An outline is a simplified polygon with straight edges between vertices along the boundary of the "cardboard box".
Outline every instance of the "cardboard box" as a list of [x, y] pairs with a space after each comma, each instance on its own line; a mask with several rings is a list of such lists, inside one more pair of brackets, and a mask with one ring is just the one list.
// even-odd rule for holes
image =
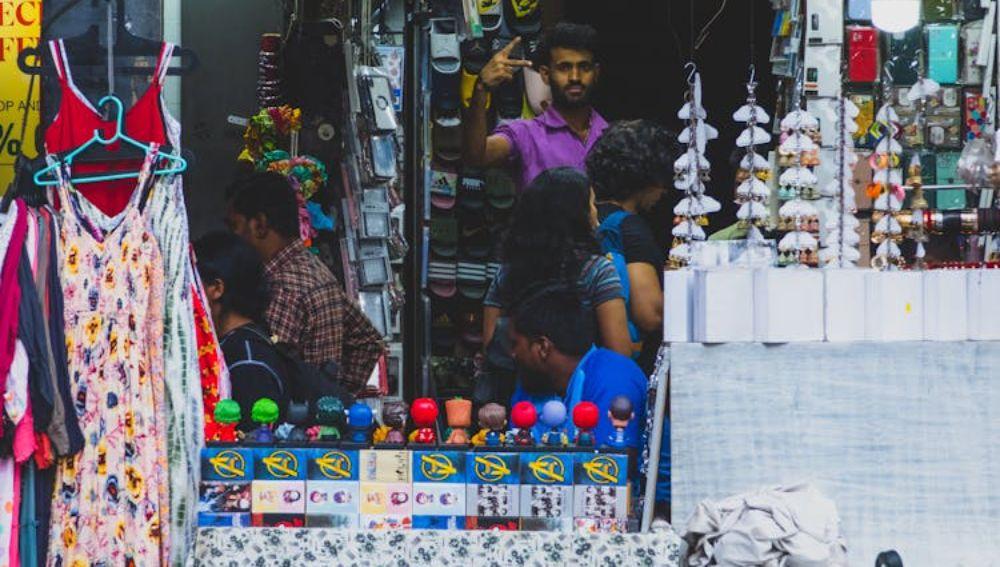
[[968, 334], [970, 340], [979, 341], [991, 341], [1000, 340], [1000, 303], [997, 299], [1000, 295], [1000, 269], [978, 269], [967, 271], [968, 309]]
[[967, 270], [932, 270], [923, 272], [924, 280], [924, 341], [965, 341], [969, 338]]
[[231, 446], [211, 446], [202, 449], [200, 463], [202, 479], [199, 484], [198, 525], [202, 527], [245, 527], [251, 525], [251, 515], [252, 497], [251, 482], [253, 477], [254, 449]]
[[748, 342], [754, 341], [753, 273], [750, 269], [730, 268], [714, 270], [697, 270], [695, 276], [695, 296], [694, 341], [707, 343]]
[[581, 453], [576, 455], [574, 467], [574, 517], [579, 518], [608, 519], [627, 519], [629, 506], [628, 459], [627, 454], [607, 454]]
[[209, 446], [201, 450], [201, 480], [248, 482], [253, 479], [255, 453], [253, 448], [229, 446]]
[[252, 526], [252, 519], [250, 513], [229, 514], [225, 513], [220, 514], [214, 513], [198, 513], [198, 527], [220, 527], [224, 528], [235, 527], [243, 528]]
[[831, 342], [849, 342], [865, 340], [866, 276], [869, 270], [844, 268], [829, 268], [823, 270], [824, 282], [825, 340]]
[[425, 526], [430, 530], [439, 525], [441, 529], [454, 529], [447, 526], [464, 525], [467, 508], [466, 471], [466, 453], [459, 451], [415, 451], [413, 455], [413, 509], [414, 527]]
[[810, 0], [806, 6], [806, 38], [809, 45], [832, 44], [841, 45], [844, 41], [844, 0]]
[[252, 513], [256, 516], [262, 514], [283, 514], [304, 515], [306, 510], [305, 481], [299, 480], [254, 480], [251, 484]]
[[923, 298], [923, 277], [921, 272], [895, 271], [871, 271], [866, 273], [866, 304], [865, 335], [867, 340], [886, 342], [899, 341], [919, 341], [923, 339], [923, 321], [924, 317]]
[[381, 450], [362, 450], [359, 454], [361, 468], [360, 477], [361, 482], [411, 483], [411, 451], [405, 450]]
[[520, 453], [469, 452], [466, 459], [467, 497], [467, 516], [481, 518], [517, 518], [520, 514]]
[[756, 341], [768, 343], [803, 342], [822, 341], [824, 337], [823, 276], [820, 271], [807, 269], [781, 269], [770, 268], [754, 271], [754, 333]]
[[683, 269], [664, 271], [663, 277], [664, 293], [664, 342], [691, 342], [693, 330], [693, 312], [694, 270], [687, 268]]
[[[573, 488], [575, 456], [569, 453], [530, 453], [521, 456], [521, 487], [520, 510], [521, 518], [573, 518]], [[522, 522], [522, 529], [526, 528]]]

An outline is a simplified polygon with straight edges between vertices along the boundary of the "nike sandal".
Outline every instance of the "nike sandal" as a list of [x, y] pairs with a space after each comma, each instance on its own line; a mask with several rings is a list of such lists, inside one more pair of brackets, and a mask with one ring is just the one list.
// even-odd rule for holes
[[519, 35], [534, 35], [540, 33], [542, 26], [542, 9], [540, 0], [503, 0], [504, 8], [504, 19], [507, 26], [511, 31]]
[[539, 73], [533, 69], [524, 68], [523, 72], [526, 98], [529, 105], [535, 115], [540, 115], [546, 111], [552, 101], [552, 95], [550, 87], [546, 84]]
[[432, 169], [431, 196], [432, 206], [439, 209], [446, 210], [452, 209], [456, 203], [458, 174], [454, 172], [440, 169]]
[[477, 2], [481, 25], [484, 32], [491, 32], [500, 29], [503, 23], [503, 7], [500, 3], [504, 0], [478, 0]]
[[453, 18], [431, 18], [430, 23], [430, 43], [431, 63], [434, 70], [444, 74], [457, 74], [461, 66], [460, 48], [458, 38], [458, 22]]
[[492, 169], [486, 176], [486, 194], [490, 204], [493, 208], [501, 210], [510, 210], [515, 204], [516, 189], [513, 181], [507, 172], [500, 169]]
[[433, 145], [435, 155], [441, 162], [452, 163], [460, 161], [462, 156], [462, 126], [459, 112], [440, 112], [435, 118], [432, 131]]
[[479, 261], [488, 258], [493, 247], [493, 239], [488, 227], [484, 225], [473, 227], [463, 227], [461, 242], [461, 250], [463, 257]]
[[454, 217], [432, 217], [430, 224], [430, 235], [431, 249], [434, 254], [446, 258], [451, 258], [457, 255], [458, 226], [457, 221]]

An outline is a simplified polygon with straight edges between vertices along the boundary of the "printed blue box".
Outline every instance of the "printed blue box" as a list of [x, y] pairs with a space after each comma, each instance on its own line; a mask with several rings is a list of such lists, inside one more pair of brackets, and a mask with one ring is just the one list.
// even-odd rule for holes
[[201, 473], [202, 479], [199, 486], [199, 499], [197, 509], [199, 526], [208, 527], [237, 527], [250, 525], [251, 499], [251, 482], [253, 475], [254, 453], [253, 449], [234, 447], [207, 447], [201, 451]]
[[[525, 518], [573, 518], [573, 488], [575, 455], [570, 453], [532, 453], [522, 455], [521, 460], [520, 517]], [[522, 529], [526, 528], [522, 521]]]
[[574, 514], [577, 519], [627, 519], [629, 502], [628, 467], [628, 458], [626, 454], [606, 453], [578, 453], [575, 460]]
[[412, 520], [412, 529], [458, 530], [462, 530], [466, 529], [466, 518], [463, 516], [417, 516], [415, 515]]
[[295, 480], [302, 481], [306, 480], [307, 465], [312, 449], [306, 449], [277, 447], [255, 448], [254, 471], [254, 480], [264, 480], [287, 481]]
[[477, 525], [483, 522], [472, 521], [476, 518], [515, 518], [519, 516], [520, 504], [520, 453], [468, 452], [466, 456], [467, 506], [468, 525]]
[[415, 451], [412, 456], [413, 506], [414, 525], [417, 525], [417, 516], [454, 517], [464, 518], [466, 511], [466, 453], [459, 451]]
[[306, 496], [306, 524], [310, 527], [334, 527], [357, 528], [359, 524], [360, 510], [359, 454], [357, 450], [331, 449], [314, 449], [310, 452], [307, 465]]

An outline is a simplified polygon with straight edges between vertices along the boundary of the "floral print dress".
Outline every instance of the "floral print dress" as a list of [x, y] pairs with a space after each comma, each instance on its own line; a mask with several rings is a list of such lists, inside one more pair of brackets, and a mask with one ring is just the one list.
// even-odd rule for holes
[[166, 564], [169, 554], [169, 490], [166, 444], [166, 404], [164, 386], [162, 344], [164, 267], [157, 241], [149, 230], [148, 216], [139, 211], [138, 200], [152, 178], [153, 151], [145, 160], [132, 201], [116, 226], [107, 233], [88, 223], [79, 206], [80, 195], [70, 187], [68, 171], [61, 174], [59, 191], [61, 204], [60, 255], [71, 393], [86, 445], [79, 454], [59, 461], [53, 497], [48, 564], [54, 566], [101, 565], [113, 566]]

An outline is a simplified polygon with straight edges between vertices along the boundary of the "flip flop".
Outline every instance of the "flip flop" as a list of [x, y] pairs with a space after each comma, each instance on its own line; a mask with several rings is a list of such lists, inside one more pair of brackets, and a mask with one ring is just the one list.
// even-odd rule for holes
[[468, 299], [481, 300], [484, 296], [488, 288], [486, 264], [482, 263], [463, 262], [459, 262], [457, 279], [459, 292]]
[[434, 70], [444, 74], [457, 74], [462, 63], [458, 38], [458, 24], [456, 18], [431, 18], [430, 23], [430, 44], [431, 63]]
[[[463, 69], [474, 75], [478, 75], [490, 59], [492, 54], [491, 49], [491, 42], [487, 37], [482, 38], [468, 39], [461, 44], [461, 50]], [[501, 0], [494, 0], [498, 2]]]
[[428, 286], [430, 291], [436, 296], [447, 299], [455, 296], [458, 290], [457, 285], [457, 264], [453, 261], [448, 262], [438, 261], [431, 261], [428, 265]]
[[439, 209], [448, 210], [453, 209], [456, 203], [458, 174], [454, 172], [445, 170], [436, 169], [432, 170], [431, 195], [432, 206]]
[[484, 32], [491, 32], [500, 29], [503, 24], [503, 7], [501, 3], [504, 0], [478, 0], [478, 9], [481, 25]]
[[528, 105], [536, 115], [540, 115], [546, 111], [552, 101], [552, 95], [550, 87], [546, 84], [539, 73], [533, 69], [523, 68], [524, 78], [525, 92]]
[[500, 210], [509, 210], [514, 206], [516, 193], [516, 188], [512, 179], [505, 171], [498, 169], [493, 169], [486, 176], [486, 194], [490, 204], [494, 208]]
[[462, 126], [459, 112], [440, 112], [435, 118], [432, 131], [433, 145], [435, 156], [443, 162], [452, 163], [460, 161], [462, 156]]
[[446, 111], [455, 111], [460, 109], [462, 101], [461, 98], [461, 73], [458, 72], [451, 74], [442, 73], [434, 69], [431, 76], [432, 98], [435, 109]]
[[468, 171], [464, 171], [458, 185], [460, 204], [465, 209], [476, 211], [484, 209], [485, 203], [485, 183], [482, 177], [473, 169]]
[[433, 253], [444, 258], [453, 258], [457, 253], [458, 229], [457, 220], [453, 217], [432, 217], [430, 224], [430, 234], [431, 248]]
[[494, 101], [496, 104], [497, 114], [500, 119], [511, 120], [520, 119], [523, 111], [524, 87], [524, 81], [523, 74], [516, 70], [513, 79], [504, 83], [496, 89]]
[[504, 16], [505, 23], [510, 30], [519, 35], [534, 35], [540, 33], [542, 26], [542, 15], [541, 0], [503, 0]]

